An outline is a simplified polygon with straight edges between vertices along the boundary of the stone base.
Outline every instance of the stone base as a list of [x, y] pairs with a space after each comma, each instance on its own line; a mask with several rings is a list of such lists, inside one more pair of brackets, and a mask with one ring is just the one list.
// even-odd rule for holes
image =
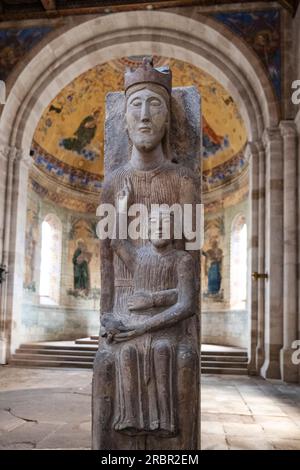
[[281, 377], [280, 366], [278, 361], [266, 359], [262, 367], [260, 372], [262, 377], [266, 379], [279, 379], [280, 381]]
[[293, 365], [292, 359], [292, 355], [295, 354], [295, 349], [281, 349], [280, 354], [280, 359], [281, 379], [285, 382], [294, 383], [298, 383], [299, 379], [299, 375], [300, 365], [294, 364]]
[[5, 338], [0, 338], [0, 364], [2, 364], [2, 365], [7, 363], [7, 342]]
[[259, 347], [257, 347], [256, 350], [256, 370], [259, 371], [262, 367], [264, 363], [264, 352], [263, 348]]

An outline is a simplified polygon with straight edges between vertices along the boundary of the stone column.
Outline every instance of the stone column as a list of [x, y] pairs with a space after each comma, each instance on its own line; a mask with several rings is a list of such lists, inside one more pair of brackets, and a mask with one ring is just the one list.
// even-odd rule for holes
[[[8, 159], [11, 148], [0, 146], [0, 168], [1, 172], [0, 187], [0, 263], [4, 268], [5, 260], [3, 256], [5, 225], [6, 227], [6, 218], [8, 214], [6, 203], [6, 197], [11, 190], [12, 169], [13, 159]], [[0, 286], [0, 364], [5, 363], [4, 361], [6, 348], [6, 324], [4, 314], [5, 293], [6, 281], [3, 280], [3, 282]], [[9, 179], [7, 177], [7, 171], [9, 170]], [[9, 169], [8, 168], [9, 163]]]
[[[265, 157], [265, 152], [263, 143], [260, 141], [256, 143], [258, 151], [258, 170], [259, 174], [258, 191], [258, 211], [259, 215], [258, 234], [258, 273], [264, 273], [265, 269]], [[265, 298], [265, 279], [261, 279], [257, 281], [258, 297], [257, 331], [256, 363], [256, 371], [259, 372], [265, 360], [264, 343]]]
[[24, 151], [14, 148], [10, 148], [8, 154], [7, 178], [5, 204], [5, 215], [2, 258], [2, 263], [8, 267], [8, 273], [6, 281], [2, 284], [1, 297], [1, 310], [0, 314], [1, 322], [1, 350], [0, 363], [6, 363], [10, 355], [18, 346], [19, 337], [18, 332], [21, 322], [21, 301], [23, 293], [23, 277], [24, 259], [25, 239], [26, 217], [28, 174], [28, 169], [32, 160]]
[[298, 366], [292, 363], [292, 355], [294, 351], [291, 344], [297, 339], [298, 322], [297, 313], [297, 303], [298, 299], [297, 284], [297, 180], [297, 135], [295, 123], [291, 121], [283, 121], [280, 125], [283, 142], [284, 156], [283, 154], [284, 169], [283, 173], [284, 177], [284, 243], [283, 266], [284, 271], [283, 284], [283, 347], [281, 351], [280, 361], [281, 367], [281, 379], [287, 382], [298, 382]]
[[266, 225], [265, 242], [266, 254], [265, 271], [269, 277], [265, 282], [265, 360], [261, 370], [262, 376], [266, 378], [281, 379], [280, 362], [280, 353], [283, 343], [283, 147], [281, 133], [279, 128], [270, 128], [265, 130], [263, 138], [265, 147], [266, 157]]
[[249, 336], [249, 345], [248, 352], [249, 356], [248, 369], [249, 373], [255, 375], [256, 373], [256, 360], [257, 330], [258, 308], [258, 292], [257, 283], [251, 279], [251, 273], [258, 270], [258, 226], [259, 222], [258, 217], [258, 153], [256, 143], [248, 143], [246, 150], [246, 157], [249, 161], [249, 215], [250, 225], [248, 233], [248, 310], [250, 314]]
[[[297, 197], [297, 227], [298, 235], [297, 240], [298, 244], [297, 265], [297, 278], [298, 300], [298, 304], [297, 308], [298, 312], [298, 322], [297, 335], [297, 339], [300, 340], [300, 294], [299, 296], [300, 290], [300, 163], [299, 165], [300, 159], [300, 110], [296, 116], [295, 121], [297, 132], [298, 139], [297, 158], [297, 184], [298, 188]], [[298, 375], [298, 380], [300, 383], [300, 368], [299, 366]]]

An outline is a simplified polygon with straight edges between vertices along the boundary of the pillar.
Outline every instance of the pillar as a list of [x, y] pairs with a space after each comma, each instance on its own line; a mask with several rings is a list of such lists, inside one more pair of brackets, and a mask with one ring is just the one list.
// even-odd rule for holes
[[[258, 156], [258, 171], [259, 175], [258, 188], [258, 211], [259, 215], [258, 232], [258, 273], [264, 273], [265, 269], [265, 223], [266, 225], [265, 216], [265, 150], [262, 141], [257, 142]], [[258, 305], [257, 310], [257, 335], [256, 358], [256, 370], [260, 371], [265, 359], [264, 335], [265, 323], [265, 289], [266, 281], [260, 278], [257, 282], [257, 299]]]
[[263, 138], [266, 156], [266, 177], [265, 182], [266, 212], [265, 217], [266, 221], [265, 242], [265, 271], [268, 275], [268, 279], [265, 282], [265, 317], [264, 326], [265, 360], [260, 372], [264, 378], [281, 379], [280, 360], [280, 351], [283, 345], [283, 148], [281, 132], [279, 128], [270, 128], [265, 130]]
[[[300, 340], [300, 294], [299, 296], [300, 290], [300, 162], [300, 112], [299, 110], [296, 116], [295, 121], [297, 132], [298, 143], [297, 154], [297, 184], [298, 188], [297, 197], [297, 229], [298, 233], [297, 240], [298, 245], [297, 262], [297, 278], [298, 300], [297, 310], [298, 314], [298, 325], [297, 339]], [[300, 366], [298, 369], [298, 381], [300, 384]]]
[[297, 338], [298, 329], [297, 306], [298, 299], [297, 284], [297, 133], [294, 121], [284, 121], [280, 123], [280, 128], [283, 139], [284, 158], [283, 171], [284, 180], [283, 189], [283, 207], [284, 229], [283, 246], [284, 250], [283, 257], [283, 346], [280, 357], [281, 373], [282, 380], [289, 382], [298, 382], [298, 366], [292, 362], [292, 355], [294, 351], [292, 344]]
[[7, 266], [8, 273], [5, 281], [1, 286], [0, 325], [1, 336], [0, 363], [4, 364], [8, 362], [10, 356], [19, 345], [19, 329], [21, 322], [21, 301], [23, 293], [23, 277], [25, 245], [26, 212], [27, 200], [28, 170], [32, 160], [29, 155], [17, 148], [11, 147], [7, 152], [7, 172], [5, 198], [4, 202], [5, 214], [3, 233], [3, 241], [2, 258], [1, 263]]
[[251, 272], [258, 272], [258, 228], [259, 224], [258, 201], [259, 192], [258, 191], [259, 178], [258, 167], [258, 152], [256, 143], [248, 143], [246, 150], [246, 158], [249, 162], [249, 215], [250, 225], [248, 233], [248, 306], [248, 310], [250, 314], [249, 336], [248, 356], [249, 354], [248, 370], [249, 374], [254, 375], [256, 374], [256, 357], [257, 335], [258, 307], [258, 292], [257, 283], [251, 280]]

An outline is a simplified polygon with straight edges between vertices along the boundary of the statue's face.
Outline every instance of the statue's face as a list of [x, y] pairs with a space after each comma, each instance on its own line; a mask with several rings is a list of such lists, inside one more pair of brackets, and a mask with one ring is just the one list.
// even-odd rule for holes
[[134, 146], [141, 151], [150, 151], [158, 146], [165, 134], [168, 120], [168, 110], [167, 105], [163, 97], [149, 89], [146, 88], [135, 92], [129, 96], [127, 103], [126, 118], [129, 136]]
[[167, 246], [171, 242], [174, 237], [174, 222], [173, 215], [168, 212], [158, 210], [152, 212], [149, 218], [149, 238], [152, 244], [156, 247], [160, 247]]

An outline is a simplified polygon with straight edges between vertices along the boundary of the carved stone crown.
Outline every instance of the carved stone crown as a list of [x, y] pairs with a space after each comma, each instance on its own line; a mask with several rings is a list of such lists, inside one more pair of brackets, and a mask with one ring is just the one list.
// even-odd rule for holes
[[125, 73], [124, 80], [125, 93], [131, 86], [138, 84], [148, 82], [157, 84], [163, 87], [171, 94], [172, 86], [172, 73], [168, 66], [156, 68], [153, 67], [153, 58], [144, 57], [141, 65], [135, 70], [128, 68]]

